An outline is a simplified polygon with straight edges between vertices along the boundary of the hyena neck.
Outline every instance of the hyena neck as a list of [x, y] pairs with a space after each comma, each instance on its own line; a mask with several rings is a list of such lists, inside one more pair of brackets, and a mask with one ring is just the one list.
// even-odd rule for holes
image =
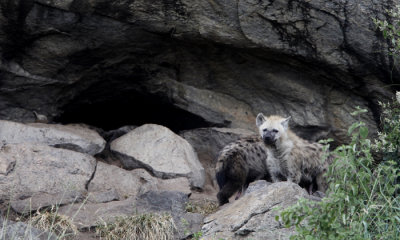
[[294, 145], [293, 139], [291, 137], [291, 132], [288, 131], [288, 132], [284, 134], [276, 141], [275, 146], [274, 153], [278, 158], [285, 159], [291, 152]]

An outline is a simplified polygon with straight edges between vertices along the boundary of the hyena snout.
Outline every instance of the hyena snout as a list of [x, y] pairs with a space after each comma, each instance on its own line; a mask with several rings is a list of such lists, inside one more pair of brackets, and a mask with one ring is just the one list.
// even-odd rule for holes
[[264, 130], [263, 133], [262, 140], [263, 138], [264, 143], [268, 145], [272, 145], [275, 144], [276, 140], [276, 133], [272, 131], [268, 131]]

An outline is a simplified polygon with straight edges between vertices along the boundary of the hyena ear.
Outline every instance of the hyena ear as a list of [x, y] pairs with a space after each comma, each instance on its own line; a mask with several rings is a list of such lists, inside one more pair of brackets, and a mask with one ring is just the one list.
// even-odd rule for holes
[[289, 120], [291, 119], [290, 115], [289, 117], [284, 119], [281, 123], [284, 129], [287, 130], [289, 125]]
[[256, 123], [257, 127], [259, 127], [266, 121], [265, 116], [261, 113], [259, 113], [256, 118]]

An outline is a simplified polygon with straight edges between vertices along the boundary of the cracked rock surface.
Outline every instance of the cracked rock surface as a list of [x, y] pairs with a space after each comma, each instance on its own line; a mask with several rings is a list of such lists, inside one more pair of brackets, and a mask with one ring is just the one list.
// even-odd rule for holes
[[[188, 179], [183, 177], [171, 179], [161, 179], [151, 176], [145, 169], [135, 169], [130, 171], [98, 161], [95, 175], [88, 186], [89, 196], [89, 202], [92, 194], [94, 198], [102, 196], [98, 195], [101, 194], [108, 196], [113, 196], [111, 200], [123, 200], [129, 197], [136, 197], [149, 191], [179, 191], [187, 194], [191, 193]], [[99, 202], [98, 200], [91, 202]], [[109, 202], [110, 201], [105, 200], [105, 202]]]
[[285, 228], [279, 222], [275, 220], [275, 216], [280, 214], [272, 208], [279, 207], [284, 209], [296, 203], [299, 199], [308, 195], [305, 190], [300, 187], [296, 184], [287, 182], [281, 182], [270, 184], [264, 184], [265, 181], [257, 181], [250, 185], [259, 184], [262, 186], [255, 191], [249, 192], [237, 200], [224, 206], [217, 212], [205, 218], [202, 229], [204, 239], [269, 239], [288, 239], [294, 232], [294, 228]]
[[22, 144], [9, 144], [1, 146], [0, 155], [0, 166], [6, 166], [7, 171], [0, 172], [0, 201], [10, 201], [12, 209], [20, 213], [24, 213], [57, 204], [65, 204], [77, 201], [82, 201], [86, 194], [86, 186], [89, 182], [95, 170], [96, 161], [92, 156], [68, 150], [49, 147], [49, 146], [38, 144], [20, 143]]
[[63, 148], [92, 155], [94, 155], [100, 152], [104, 149], [106, 143], [104, 139], [95, 131], [82, 126], [74, 125], [47, 124], [39, 123], [23, 124], [15, 122], [0, 120], [0, 140], [3, 144], [10, 143], [39, 143], [59, 148]]

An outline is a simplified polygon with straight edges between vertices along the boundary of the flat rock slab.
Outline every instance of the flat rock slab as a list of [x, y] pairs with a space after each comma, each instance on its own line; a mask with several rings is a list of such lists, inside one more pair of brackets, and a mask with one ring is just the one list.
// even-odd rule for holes
[[9, 201], [16, 212], [23, 212], [61, 203], [62, 204], [73, 202], [82, 198], [86, 193], [86, 186], [91, 178], [95, 170], [96, 161], [92, 156], [68, 150], [55, 148], [39, 144], [22, 143], [20, 144], [11, 144], [3, 145], [0, 150], [0, 166], [6, 166], [7, 171], [0, 172], [0, 201]]
[[121, 201], [116, 201], [105, 203], [99, 203], [73, 204], [68, 206], [64, 206], [59, 209], [59, 213], [66, 215], [71, 217], [76, 225], [81, 229], [86, 229], [97, 226], [104, 223], [112, 223], [118, 217], [128, 216], [138, 214], [154, 212], [159, 213], [169, 213], [173, 218], [178, 230], [176, 239], [181, 239], [192, 233], [199, 231], [203, 220], [203, 216], [199, 214], [189, 213], [185, 212], [185, 206], [188, 199], [186, 194], [179, 192], [170, 191], [156, 192], [150, 191], [136, 198], [132, 197]]
[[308, 195], [305, 190], [300, 187], [296, 184], [287, 182], [279, 182], [271, 184], [260, 184], [261, 188], [255, 187], [256, 191], [250, 192], [237, 200], [224, 206], [217, 212], [207, 217], [202, 228], [204, 234], [202, 239], [267, 239], [288, 239], [294, 232], [294, 228], [284, 228], [280, 223], [275, 220], [275, 216], [280, 213], [272, 209], [276, 207], [280, 207], [284, 209], [296, 203], [300, 198], [304, 198]]
[[[122, 200], [132, 196], [135, 197], [152, 190], [166, 191], [166, 190], [183, 192], [188, 195], [191, 191], [189, 182], [187, 178], [182, 177], [171, 179], [159, 179], [150, 175], [145, 169], [126, 170], [112, 165], [106, 164], [102, 162], [98, 162], [96, 172], [93, 179], [88, 186], [89, 196], [94, 195], [92, 196], [100, 201], [105, 201], [101, 199], [111, 198], [115, 198], [118, 200]], [[94, 200], [95, 202], [99, 201]]]
[[205, 174], [204, 169], [191, 145], [185, 140], [167, 128], [159, 125], [151, 124], [147, 124], [137, 128], [115, 140], [111, 143], [110, 148], [121, 161], [124, 167], [128, 169], [142, 168], [146, 169], [159, 178], [166, 178], [187, 177], [192, 187], [202, 188], [205, 181]]
[[97, 132], [86, 127], [78, 125], [69, 125], [47, 124], [40, 123], [24, 124], [15, 122], [0, 120], [0, 142], [5, 143], [39, 143], [60, 148], [70, 149], [75, 151], [94, 155], [100, 152], [104, 149], [106, 142]]

